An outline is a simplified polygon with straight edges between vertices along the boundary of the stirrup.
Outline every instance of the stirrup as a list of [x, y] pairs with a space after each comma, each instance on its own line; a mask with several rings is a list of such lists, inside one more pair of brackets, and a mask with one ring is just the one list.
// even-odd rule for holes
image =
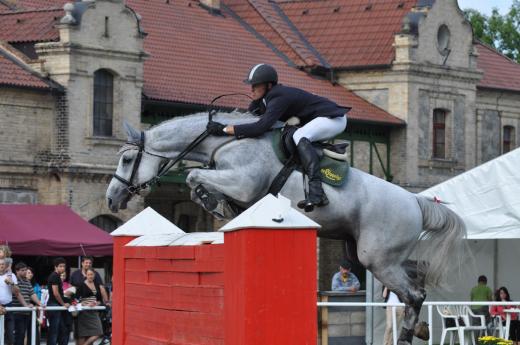
[[299, 202], [298, 201], [297, 207], [301, 209], [304, 209], [305, 212], [311, 212], [313, 211], [315, 206], [320, 207], [325, 206], [329, 204], [329, 200], [325, 194], [323, 194], [319, 203], [315, 203], [311, 202], [308, 198]]

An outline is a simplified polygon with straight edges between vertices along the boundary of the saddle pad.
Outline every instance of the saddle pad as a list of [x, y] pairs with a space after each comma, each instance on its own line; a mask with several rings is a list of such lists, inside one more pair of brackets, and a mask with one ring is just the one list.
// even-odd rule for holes
[[320, 162], [320, 169], [322, 181], [332, 186], [342, 186], [347, 179], [349, 168], [348, 162], [336, 160], [324, 155]]
[[[349, 168], [348, 162], [336, 160], [327, 156], [323, 155], [320, 162], [320, 169], [322, 180], [325, 183], [337, 187], [343, 185], [347, 179]], [[281, 147], [281, 130], [273, 130], [272, 146], [275, 153], [282, 164], [286, 162], [289, 157], [286, 157]], [[298, 164], [297, 170], [302, 171], [301, 165]]]

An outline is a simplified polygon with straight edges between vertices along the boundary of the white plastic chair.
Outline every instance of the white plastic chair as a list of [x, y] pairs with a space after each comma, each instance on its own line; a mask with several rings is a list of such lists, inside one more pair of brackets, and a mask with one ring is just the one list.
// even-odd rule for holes
[[[456, 334], [458, 336], [460, 345], [464, 345], [467, 339], [466, 336], [470, 337], [473, 345], [476, 345], [475, 338], [476, 333], [480, 334], [482, 332], [487, 333], [485, 321], [485, 317], [482, 315], [475, 315], [468, 306], [455, 306], [441, 305], [436, 307], [442, 321], [442, 332], [440, 345], [443, 345], [448, 332], [450, 336], [450, 345], [454, 345], [454, 338]], [[471, 317], [480, 319], [480, 325], [471, 325]], [[452, 320], [453, 326], [446, 326], [446, 320]]]
[[505, 334], [505, 328], [502, 322], [502, 320], [501, 316], [497, 315], [492, 318], [491, 336], [492, 335], [500, 338], [504, 338]]

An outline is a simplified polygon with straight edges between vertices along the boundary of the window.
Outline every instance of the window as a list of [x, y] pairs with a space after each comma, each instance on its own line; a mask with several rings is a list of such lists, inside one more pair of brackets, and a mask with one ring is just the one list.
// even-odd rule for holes
[[109, 72], [105, 70], [99, 70], [94, 73], [94, 101], [93, 124], [93, 132], [94, 136], [112, 136], [113, 101], [113, 75]]
[[441, 109], [435, 109], [433, 115], [433, 158], [438, 158], [442, 159], [446, 158], [446, 111]]
[[515, 128], [512, 126], [504, 126], [503, 129], [503, 153], [506, 153], [514, 149], [515, 145]]
[[104, 230], [109, 233], [110, 233], [119, 227], [122, 223], [120, 220], [114, 217], [107, 215], [99, 215], [101, 216], [97, 216], [89, 221], [92, 224]]

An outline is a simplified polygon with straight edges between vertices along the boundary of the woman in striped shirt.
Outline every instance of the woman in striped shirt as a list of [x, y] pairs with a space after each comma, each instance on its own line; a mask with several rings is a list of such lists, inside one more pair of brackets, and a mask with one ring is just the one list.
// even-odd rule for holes
[[[79, 345], [89, 345], [94, 343], [103, 333], [101, 321], [97, 311], [91, 310], [93, 311], [81, 311], [78, 316], [78, 325]], [[100, 286], [95, 283], [95, 269], [89, 268], [86, 273], [86, 280], [78, 287], [77, 296], [79, 298], [82, 305], [92, 307], [100, 305], [102, 301]]]

